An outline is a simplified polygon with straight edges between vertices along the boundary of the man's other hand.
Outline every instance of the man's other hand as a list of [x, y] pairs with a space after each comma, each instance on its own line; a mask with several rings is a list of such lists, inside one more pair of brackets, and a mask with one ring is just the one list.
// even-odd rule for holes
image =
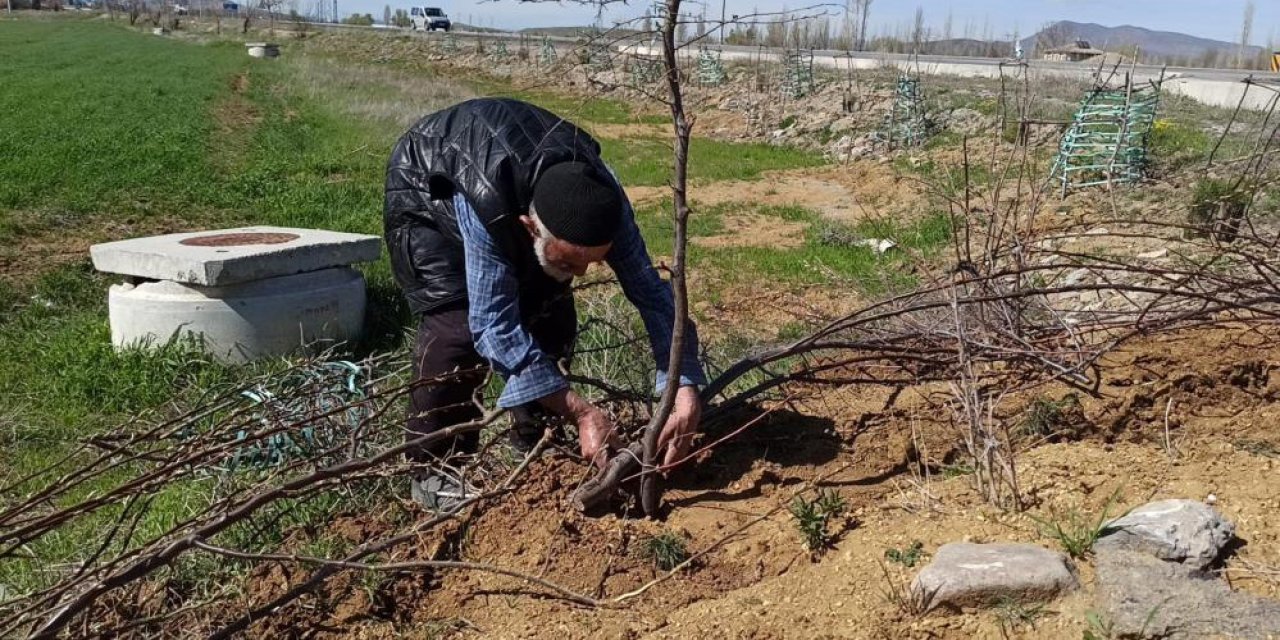
[[610, 447], [620, 447], [620, 440], [609, 417], [602, 410], [586, 402], [586, 408], [575, 418], [579, 433], [580, 449], [582, 456], [603, 468], [608, 460]]
[[686, 459], [692, 449], [694, 438], [697, 434], [701, 415], [701, 403], [695, 386], [683, 386], [678, 390], [672, 411], [661, 432], [658, 443], [658, 452], [665, 452], [662, 465], [666, 467]]
[[583, 457], [602, 468], [608, 460], [610, 446], [617, 447], [621, 446], [621, 442], [609, 417], [601, 410], [571, 390], [564, 390], [541, 399], [539, 403], [576, 424], [579, 434], [580, 451]]

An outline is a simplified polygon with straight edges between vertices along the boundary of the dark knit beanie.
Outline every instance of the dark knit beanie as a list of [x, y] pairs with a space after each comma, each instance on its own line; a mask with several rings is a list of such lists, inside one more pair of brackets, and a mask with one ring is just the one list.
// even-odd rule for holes
[[618, 231], [622, 220], [623, 200], [613, 182], [590, 165], [579, 162], [564, 162], [549, 167], [536, 182], [533, 193], [533, 207], [538, 217], [553, 236], [578, 246], [597, 247], [612, 242]]

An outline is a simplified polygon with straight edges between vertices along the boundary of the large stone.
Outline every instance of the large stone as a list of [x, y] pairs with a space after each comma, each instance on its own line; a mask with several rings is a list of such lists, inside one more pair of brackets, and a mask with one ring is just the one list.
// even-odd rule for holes
[[1280, 636], [1280, 602], [1248, 594], [1233, 592], [1226, 582], [1186, 565], [1162, 560], [1147, 553], [1116, 548], [1095, 549], [1096, 587], [1097, 606], [1110, 628], [1112, 637], [1165, 638], [1197, 638], [1212, 637], [1267, 638]]
[[95, 268], [101, 271], [148, 279], [214, 287], [320, 270], [376, 260], [380, 255], [382, 240], [378, 236], [318, 230], [262, 226], [146, 237], [94, 245], [90, 251]]
[[911, 585], [913, 595], [929, 609], [944, 606], [955, 608], [989, 606], [1003, 599], [1026, 601], [1043, 601], [1078, 587], [1078, 580], [1072, 565], [1065, 555], [1030, 544], [989, 544], [949, 543], [938, 549], [931, 564], [920, 572]]
[[1095, 544], [1095, 550], [1116, 548], [1149, 553], [1161, 559], [1182, 563], [1200, 569], [1206, 567], [1218, 557], [1223, 549], [1234, 537], [1234, 526], [1209, 505], [1194, 500], [1170, 499], [1147, 503], [1106, 524], [1107, 532]]

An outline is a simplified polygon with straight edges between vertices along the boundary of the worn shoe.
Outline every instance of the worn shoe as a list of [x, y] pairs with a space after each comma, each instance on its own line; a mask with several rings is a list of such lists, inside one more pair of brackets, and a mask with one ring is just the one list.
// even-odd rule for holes
[[421, 473], [411, 480], [411, 498], [428, 510], [441, 513], [451, 513], [458, 510], [466, 499], [476, 495], [478, 490], [468, 485], [461, 479], [449, 472], [434, 470], [428, 470]]

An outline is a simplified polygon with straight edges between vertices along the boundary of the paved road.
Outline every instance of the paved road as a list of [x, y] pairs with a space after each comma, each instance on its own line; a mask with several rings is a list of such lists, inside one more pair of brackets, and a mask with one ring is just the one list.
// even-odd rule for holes
[[[1239, 82], [1250, 76], [1280, 78], [1280, 75], [1267, 72], [1183, 67], [1166, 67], [1165, 74], [1233, 82]], [[905, 64], [914, 62], [915, 57], [905, 54], [858, 52], [849, 53], [839, 50], [814, 50], [815, 63], [819, 57], [844, 62], [851, 58], [864, 63], [881, 63], [888, 61]], [[954, 56], [922, 55], [917, 58], [922, 67], [936, 65], [970, 65], [995, 69], [1009, 61], [993, 58]], [[1030, 60], [1029, 66], [1038, 70], [1047, 70], [1071, 73], [1091, 73], [1098, 67], [1089, 64], [1038, 60]], [[727, 45], [711, 45], [707, 48], [723, 50], [737, 58], [744, 54], [754, 58], [762, 48], [766, 55], [779, 55], [780, 49]], [[1163, 69], [1159, 66], [1138, 65], [1135, 72], [1141, 76], [1158, 77]], [[1128, 64], [1123, 69], [1128, 71]]]

